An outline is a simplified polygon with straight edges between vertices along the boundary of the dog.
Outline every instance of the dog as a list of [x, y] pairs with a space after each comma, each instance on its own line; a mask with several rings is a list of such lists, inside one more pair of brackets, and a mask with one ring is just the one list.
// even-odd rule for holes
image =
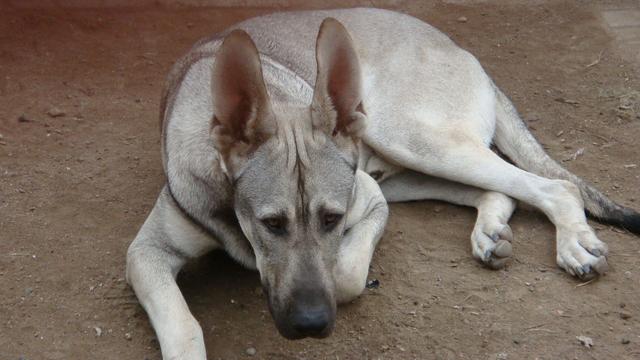
[[557, 265], [579, 279], [589, 279], [607, 271], [607, 247], [588, 225], [586, 215], [640, 234], [640, 213], [618, 205], [550, 158], [531, 134], [508, 98], [497, 88], [476, 59], [435, 28], [409, 16], [376, 8], [281, 13], [250, 19], [199, 43], [172, 68], [161, 104], [162, 154], [166, 185], [127, 253], [127, 278], [155, 329], [164, 359], [206, 359], [203, 336], [174, 279], [186, 261], [221, 248], [244, 266], [258, 270], [277, 329], [285, 338], [328, 337], [335, 323], [336, 305], [356, 298], [364, 289], [371, 257], [384, 229], [388, 214], [388, 202], [434, 199], [477, 208], [477, 220], [471, 236], [471, 255], [491, 269], [503, 268], [512, 254], [512, 231], [507, 223], [519, 200], [543, 211], [557, 228]]

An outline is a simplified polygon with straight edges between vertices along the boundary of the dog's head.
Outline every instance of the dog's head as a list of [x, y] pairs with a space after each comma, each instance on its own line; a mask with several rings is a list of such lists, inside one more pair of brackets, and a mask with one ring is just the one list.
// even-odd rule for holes
[[342, 25], [334, 19], [326, 19], [321, 26], [316, 45], [317, 75], [312, 104], [306, 107], [271, 101], [268, 94], [257, 49], [247, 33], [239, 30], [231, 32], [225, 39], [216, 56], [213, 72], [212, 91], [214, 107], [212, 130], [213, 141], [222, 158], [222, 163], [235, 191], [234, 207], [239, 222], [254, 251], [263, 286], [268, 294], [270, 310], [282, 335], [288, 338], [321, 337], [329, 335], [335, 322], [336, 303], [333, 271], [344, 232], [346, 215], [351, 202], [358, 157], [358, 141], [365, 124], [365, 115], [362, 107], [360, 71], [357, 56], [350, 37]]

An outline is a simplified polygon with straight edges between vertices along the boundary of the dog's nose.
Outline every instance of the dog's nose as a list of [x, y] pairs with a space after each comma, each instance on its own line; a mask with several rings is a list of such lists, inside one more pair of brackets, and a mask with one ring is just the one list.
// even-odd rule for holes
[[315, 337], [322, 336], [327, 333], [326, 331], [329, 325], [330, 319], [329, 309], [320, 308], [316, 307], [311, 309], [295, 309], [291, 317], [292, 327], [301, 335]]

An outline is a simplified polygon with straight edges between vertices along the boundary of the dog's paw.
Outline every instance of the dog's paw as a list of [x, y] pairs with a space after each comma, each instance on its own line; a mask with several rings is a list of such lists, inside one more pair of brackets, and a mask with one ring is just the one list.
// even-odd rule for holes
[[472, 251], [473, 257], [492, 269], [500, 269], [504, 267], [510, 259], [512, 252], [512, 247], [511, 243], [513, 239], [513, 234], [509, 225], [505, 224], [477, 224], [472, 233], [471, 238]]
[[606, 258], [608, 251], [607, 245], [603, 242], [599, 240], [591, 229], [588, 227], [579, 231], [559, 231], [557, 242], [557, 263], [559, 267], [582, 280], [588, 280], [593, 278], [598, 275], [603, 274], [608, 270], [608, 266]]

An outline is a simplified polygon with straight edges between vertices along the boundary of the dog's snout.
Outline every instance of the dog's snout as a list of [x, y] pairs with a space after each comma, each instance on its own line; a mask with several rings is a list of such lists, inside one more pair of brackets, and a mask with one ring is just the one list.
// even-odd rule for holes
[[330, 321], [331, 311], [329, 307], [324, 307], [319, 306], [311, 308], [303, 308], [297, 307], [291, 315], [291, 324], [297, 333], [303, 336], [318, 337], [325, 336], [328, 332]]

